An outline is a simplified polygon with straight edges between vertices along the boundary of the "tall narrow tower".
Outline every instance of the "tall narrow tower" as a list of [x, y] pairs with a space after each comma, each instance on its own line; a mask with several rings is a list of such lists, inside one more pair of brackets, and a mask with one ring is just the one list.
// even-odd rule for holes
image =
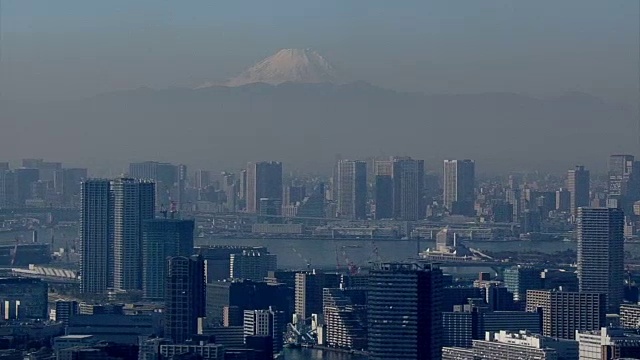
[[155, 215], [155, 185], [152, 181], [138, 180], [127, 178], [120, 178], [113, 181], [112, 185], [114, 196], [114, 288], [120, 290], [142, 290], [142, 234], [143, 224], [145, 220], [153, 219]]
[[578, 257], [577, 263], [578, 267], [579, 291], [584, 292], [595, 292], [607, 294], [607, 306], [609, 311], [617, 312], [623, 296], [624, 266], [624, 215], [622, 210], [615, 208], [598, 208], [580, 207], [578, 211], [577, 223]]
[[369, 288], [367, 300], [368, 347], [371, 359], [381, 360], [386, 359], [402, 360], [400, 359], [423, 360], [440, 359], [442, 343], [442, 303], [443, 289], [442, 271], [433, 265], [419, 264], [389, 263], [391, 264], [381, 264], [369, 273]]
[[260, 199], [270, 199], [273, 201], [282, 203], [282, 162], [270, 161], [272, 162], [263, 162], [249, 163], [246, 174], [247, 212], [252, 213], [260, 213]]
[[409, 221], [413, 221], [421, 219], [424, 214], [422, 196], [424, 185], [424, 160], [416, 160], [406, 157], [394, 159], [392, 165], [393, 187], [393, 216], [396, 220]]
[[81, 249], [80, 265], [81, 287], [81, 293], [99, 294], [104, 293], [113, 285], [113, 201], [110, 180], [96, 179], [91, 179], [83, 182], [81, 186], [81, 218], [80, 227]]
[[196, 254], [190, 257], [179, 256], [168, 259], [168, 270], [166, 279], [165, 304], [166, 311], [165, 320], [165, 337], [169, 338], [178, 344], [182, 343], [198, 333], [198, 324], [200, 320], [205, 314], [205, 303], [206, 296], [205, 289], [204, 262], [202, 258]]
[[366, 178], [366, 162], [357, 160], [339, 160], [336, 171], [337, 199], [337, 207], [338, 217], [354, 220], [366, 218], [367, 185]]
[[475, 198], [474, 188], [475, 176], [475, 162], [472, 160], [444, 160], [444, 192], [443, 196], [444, 200], [444, 204], [451, 214], [462, 215], [473, 215]]
[[568, 171], [567, 182], [567, 186], [570, 193], [570, 206], [571, 214], [577, 215], [577, 209], [580, 207], [588, 207], [590, 203], [589, 189], [590, 187], [590, 174], [588, 170], [585, 170], [584, 166], [576, 166], [576, 168]]

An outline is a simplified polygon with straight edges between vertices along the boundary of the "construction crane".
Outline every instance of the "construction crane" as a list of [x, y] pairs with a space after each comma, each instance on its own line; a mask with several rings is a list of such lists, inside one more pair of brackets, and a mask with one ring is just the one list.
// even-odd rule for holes
[[340, 262], [340, 254], [345, 262], [345, 264], [350, 275], [354, 275], [358, 273], [360, 269], [349, 257], [347, 253], [346, 249], [351, 248], [363, 248], [359, 245], [345, 245], [341, 246], [339, 251], [336, 243], [336, 259], [337, 271], [340, 271], [342, 266]]

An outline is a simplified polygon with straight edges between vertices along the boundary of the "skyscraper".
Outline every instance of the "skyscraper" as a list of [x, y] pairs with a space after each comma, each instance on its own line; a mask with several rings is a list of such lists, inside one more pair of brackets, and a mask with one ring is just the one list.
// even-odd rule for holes
[[196, 171], [195, 176], [195, 184], [194, 184], [196, 189], [203, 189], [210, 185], [211, 181], [211, 175], [210, 171], [200, 169]]
[[580, 291], [587, 292], [597, 292], [607, 294], [608, 310], [617, 312], [623, 296], [624, 266], [624, 214], [622, 210], [614, 208], [591, 208], [583, 207], [578, 209], [577, 225], [578, 257], [577, 261], [579, 285]]
[[82, 203], [80, 228], [81, 248], [80, 265], [81, 287], [81, 293], [105, 293], [113, 284], [113, 199], [111, 191], [111, 185], [110, 180], [92, 179], [83, 182], [81, 189], [81, 205]]
[[526, 310], [530, 312], [538, 312], [542, 314], [542, 335], [566, 339], [574, 339], [576, 334], [576, 330], [583, 331], [589, 331], [599, 329], [605, 325], [606, 317], [606, 294], [594, 292], [566, 292], [551, 290], [527, 290]]
[[423, 218], [424, 214], [422, 196], [424, 184], [424, 160], [415, 160], [408, 157], [394, 158], [392, 165], [393, 189], [393, 216], [396, 220], [409, 221], [414, 221]]
[[392, 160], [376, 160], [374, 164], [375, 190], [375, 219], [389, 219], [393, 217], [393, 191], [392, 166]]
[[513, 295], [513, 299], [517, 301], [526, 301], [526, 294], [527, 290], [531, 290], [542, 289], [543, 287], [541, 275], [542, 270], [541, 269], [529, 266], [516, 266], [511, 268], [505, 269], [504, 274], [504, 282], [506, 287]]
[[113, 235], [114, 241], [114, 288], [120, 290], [142, 290], [142, 230], [144, 221], [155, 218], [155, 184], [149, 181], [126, 178], [120, 178], [113, 181], [112, 185], [114, 200], [114, 231]]
[[250, 336], [259, 335], [268, 336], [272, 338], [273, 344], [273, 352], [277, 354], [282, 351], [283, 345], [283, 335], [285, 328], [285, 324], [284, 313], [269, 307], [269, 309], [255, 310], [245, 310], [243, 319], [244, 335], [245, 339]]
[[88, 177], [86, 168], [65, 168], [56, 172], [54, 187], [62, 194], [62, 201], [65, 206], [78, 206], [81, 183], [84, 180]]
[[246, 279], [256, 281], [263, 281], [268, 274], [269, 271], [275, 271], [277, 268], [277, 255], [266, 252], [262, 252], [257, 250], [244, 250], [242, 252], [230, 255], [230, 277], [234, 279]]
[[336, 191], [337, 199], [337, 215], [342, 218], [355, 220], [366, 218], [367, 184], [366, 179], [366, 162], [357, 160], [339, 160], [336, 169], [336, 183], [337, 187]]
[[636, 182], [640, 180], [638, 173], [640, 169], [634, 166], [635, 163], [633, 155], [611, 155], [609, 161], [608, 197], [609, 207], [617, 207], [627, 209], [625, 205], [630, 206], [636, 199], [638, 191]]
[[134, 179], [145, 180], [152, 180], [155, 184], [155, 197], [157, 207], [169, 207], [171, 202], [176, 204], [180, 209], [181, 194], [183, 190], [184, 182], [181, 177], [186, 169], [183, 165], [175, 165], [167, 163], [152, 161], [144, 161], [146, 162], [132, 163], [129, 166], [129, 176]]
[[142, 242], [142, 277], [142, 287], [144, 299], [161, 300], [165, 297], [166, 270], [168, 257], [183, 256], [189, 256], [193, 254], [194, 236], [194, 220], [166, 219], [152, 219], [143, 221]]
[[266, 198], [275, 201], [279, 201], [282, 205], [282, 162], [271, 162], [263, 162], [249, 163], [247, 169], [246, 175], [247, 179], [247, 190], [246, 188], [247, 197], [246, 201], [247, 207], [247, 212], [252, 213], [260, 213], [260, 199]]
[[15, 206], [21, 207], [25, 206], [26, 200], [31, 198], [32, 188], [32, 184], [39, 180], [39, 170], [34, 168], [20, 168], [12, 170], [13, 176], [13, 202]]
[[333, 273], [328, 273], [316, 272], [315, 270], [312, 272], [300, 272], [295, 274], [295, 312], [300, 318], [304, 319], [308, 318], [313, 314], [320, 314], [323, 310], [323, 288], [334, 288], [339, 286], [340, 280], [339, 274]]
[[371, 271], [369, 277], [369, 289], [367, 297], [368, 348], [371, 360], [394, 359], [428, 360], [441, 358], [442, 334], [442, 311], [443, 279], [442, 271], [433, 265], [425, 264], [412, 264], [389, 263], [381, 264]]
[[589, 206], [590, 202], [589, 187], [590, 189], [590, 174], [588, 170], [585, 170], [584, 166], [576, 166], [576, 168], [568, 171], [567, 182], [567, 187], [570, 194], [570, 210], [572, 215], [577, 215], [577, 209], [580, 207], [584, 207]]
[[474, 191], [475, 173], [475, 164], [473, 160], [444, 160], [444, 192], [443, 196], [444, 204], [451, 214], [472, 216], [470, 215], [474, 215], [474, 209], [475, 195]]
[[205, 316], [206, 296], [206, 291], [204, 273], [204, 262], [201, 257], [197, 255], [189, 257], [179, 256], [168, 259], [168, 268], [166, 280], [165, 305], [166, 310], [165, 319], [165, 337], [169, 338], [179, 345], [198, 333], [199, 321]]

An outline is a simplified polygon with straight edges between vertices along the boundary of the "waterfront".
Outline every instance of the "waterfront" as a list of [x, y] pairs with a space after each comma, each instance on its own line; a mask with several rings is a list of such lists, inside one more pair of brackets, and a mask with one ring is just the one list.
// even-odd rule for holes
[[[308, 262], [311, 268], [335, 268], [337, 264], [345, 265], [346, 258], [358, 266], [364, 266], [373, 261], [401, 261], [417, 256], [418, 242], [402, 240], [394, 241], [373, 241], [364, 239], [356, 240], [324, 240], [261, 238], [233, 239], [217, 239], [213, 237], [196, 239], [196, 245], [234, 245], [267, 246], [270, 252], [278, 256], [278, 263], [280, 267], [294, 269], [306, 267]], [[575, 242], [565, 242], [559, 241], [551, 242], [513, 241], [495, 242], [475, 241], [466, 241], [464, 245], [486, 251], [538, 251], [548, 253], [577, 249]], [[420, 250], [431, 249], [435, 248], [435, 241], [421, 240], [419, 244]], [[627, 250], [636, 252], [640, 250], [640, 244], [627, 244]]]
[[282, 359], [291, 360], [306, 360], [310, 359], [314, 360], [318, 360], [322, 359], [327, 360], [365, 360], [368, 358], [365, 356], [339, 352], [322, 350], [298, 348], [299, 349], [286, 349], [284, 350]]

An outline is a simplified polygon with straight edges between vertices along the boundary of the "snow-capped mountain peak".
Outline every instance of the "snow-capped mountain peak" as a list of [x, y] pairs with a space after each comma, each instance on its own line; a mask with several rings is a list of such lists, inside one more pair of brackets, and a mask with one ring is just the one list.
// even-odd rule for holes
[[322, 56], [317, 52], [311, 49], [282, 49], [273, 55], [259, 62], [228, 82], [227, 86], [238, 86], [253, 83], [257, 83], [261, 82], [276, 85], [286, 82], [301, 83], [321, 83], [326, 82], [333, 83], [338, 82], [338, 77], [335, 68]]

